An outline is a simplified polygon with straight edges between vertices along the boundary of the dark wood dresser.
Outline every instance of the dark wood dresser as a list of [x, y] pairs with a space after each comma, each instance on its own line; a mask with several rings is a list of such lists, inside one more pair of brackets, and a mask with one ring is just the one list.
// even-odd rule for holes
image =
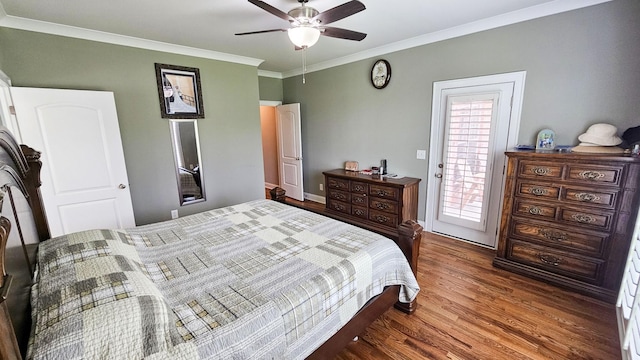
[[565, 153], [530, 152], [507, 152], [508, 165], [497, 255], [493, 262], [494, 266], [535, 278], [612, 303], [616, 300], [637, 214], [640, 182], [640, 158], [630, 156]]
[[407, 220], [413, 220], [417, 221], [418, 205], [419, 178], [404, 177], [396, 179], [390, 178], [376, 178], [372, 175], [366, 175], [355, 172], [339, 169], [324, 172], [326, 189], [326, 210], [333, 217], [371, 230], [396, 239], [398, 225]]

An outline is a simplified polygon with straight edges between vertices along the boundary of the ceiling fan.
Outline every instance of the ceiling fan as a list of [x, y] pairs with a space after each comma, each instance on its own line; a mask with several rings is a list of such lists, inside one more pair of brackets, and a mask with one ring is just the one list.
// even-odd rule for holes
[[355, 14], [365, 9], [365, 6], [359, 1], [353, 0], [325, 11], [321, 13], [317, 10], [311, 7], [305, 5], [309, 0], [297, 0], [302, 5], [293, 9], [286, 13], [260, 0], [248, 0], [249, 2], [274, 15], [290, 22], [291, 27], [287, 29], [274, 29], [240, 33], [234, 35], [244, 35], [265, 33], [270, 32], [287, 31], [290, 39], [297, 49], [304, 49], [313, 46], [318, 40], [320, 35], [350, 40], [359, 41], [363, 40], [368, 34], [340, 28], [325, 26], [334, 22]]

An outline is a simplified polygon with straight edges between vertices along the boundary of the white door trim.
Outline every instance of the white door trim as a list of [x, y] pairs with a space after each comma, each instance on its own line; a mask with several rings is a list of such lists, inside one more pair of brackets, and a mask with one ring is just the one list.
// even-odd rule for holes
[[282, 105], [282, 101], [274, 101], [264, 100], [260, 100], [259, 103], [260, 106], [277, 106]]
[[[441, 133], [441, 127], [440, 116], [443, 104], [441, 97], [443, 90], [447, 89], [505, 83], [513, 83], [513, 93], [511, 115], [511, 120], [508, 132], [507, 148], [512, 148], [517, 144], [524, 93], [524, 88], [526, 75], [526, 71], [519, 71], [510, 73], [482, 76], [470, 78], [434, 82], [433, 91], [430, 138], [428, 173], [427, 174], [427, 198], [425, 202], [425, 231], [433, 232], [433, 222], [435, 205], [437, 204], [437, 194], [434, 194], [435, 190], [433, 179], [437, 171], [437, 166], [438, 160], [431, 155], [439, 153], [437, 147], [439, 142], [436, 137]], [[499, 194], [500, 201], [499, 208], [494, 211], [500, 211], [502, 207], [503, 194]], [[506, 164], [494, 164], [494, 166], [503, 166]], [[504, 185], [504, 172], [501, 181]], [[502, 186], [500, 191], [505, 191]], [[473, 243], [477, 245], [481, 244]]]

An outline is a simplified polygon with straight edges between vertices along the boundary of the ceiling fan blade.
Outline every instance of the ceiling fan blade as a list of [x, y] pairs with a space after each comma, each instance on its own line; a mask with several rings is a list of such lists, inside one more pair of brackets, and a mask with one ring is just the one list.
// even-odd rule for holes
[[363, 40], [367, 35], [367, 34], [355, 31], [340, 28], [330, 27], [321, 27], [321, 34], [325, 36], [350, 40], [359, 41]]
[[237, 33], [234, 35], [245, 35], [256, 34], [272, 32], [283, 32], [288, 30], [286, 29], [271, 29], [269, 30], [254, 31], [250, 32]]
[[360, 2], [361, 1], [353, 0], [348, 2], [325, 11], [319, 14], [312, 19], [315, 20], [319, 20], [321, 25], [325, 25], [342, 19], [357, 13], [361, 11], [365, 10], [365, 5]]
[[251, 3], [276, 16], [281, 18], [287, 21], [294, 21], [295, 19], [286, 13], [262, 1], [258, 0], [247, 0]]

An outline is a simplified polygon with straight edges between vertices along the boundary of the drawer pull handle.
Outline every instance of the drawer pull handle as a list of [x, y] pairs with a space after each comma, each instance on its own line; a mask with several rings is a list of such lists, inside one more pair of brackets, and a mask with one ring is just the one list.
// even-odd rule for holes
[[598, 196], [594, 194], [590, 193], [577, 193], [574, 195], [576, 199], [580, 201], [587, 202], [599, 201], [601, 198]]
[[382, 197], [387, 196], [391, 195], [385, 190], [378, 190], [377, 193], [377, 195]]
[[364, 187], [361, 185], [356, 185], [353, 190], [359, 192], [360, 192], [364, 191]]
[[548, 190], [540, 187], [535, 187], [530, 189], [530, 193], [536, 196], [541, 196], [546, 195], [548, 194]]
[[561, 262], [561, 259], [550, 255], [544, 254], [539, 254], [539, 258], [541, 261], [542, 262], [546, 264], [555, 266], [559, 266]]
[[376, 203], [376, 208], [382, 210], [386, 210], [390, 208], [391, 207], [387, 204], [383, 203]]
[[538, 233], [544, 237], [549, 240], [556, 241], [563, 241], [567, 240], [568, 234], [561, 232], [552, 230], [544, 229], [540, 229], [539, 228]]
[[540, 208], [535, 206], [531, 206], [530, 208], [529, 206], [528, 212], [533, 215], [541, 215], [543, 212]]
[[353, 200], [354, 203], [364, 203], [364, 199], [359, 197], [354, 197]]
[[552, 171], [547, 167], [534, 167], [530, 170], [536, 175], [543, 176], [548, 174]]
[[587, 171], [583, 171], [578, 174], [580, 178], [588, 180], [596, 181], [597, 180], [604, 177], [605, 175], [604, 173], [597, 171], [593, 171], [589, 170]]
[[335, 193], [331, 195], [336, 199], [341, 200], [346, 200], [346, 196], [343, 194], [337, 193]]
[[366, 213], [364, 211], [360, 209], [357, 209], [354, 211], [355, 215], [362, 216]]
[[333, 204], [334, 209], [339, 211], [343, 211], [347, 209], [343, 206], [339, 204]]
[[387, 217], [380, 215], [378, 215], [375, 217], [378, 222], [381, 223], [385, 223], [390, 221], [391, 220]]
[[592, 223], [596, 221], [596, 218], [590, 215], [586, 214], [574, 214], [570, 217], [576, 221], [582, 223]]

